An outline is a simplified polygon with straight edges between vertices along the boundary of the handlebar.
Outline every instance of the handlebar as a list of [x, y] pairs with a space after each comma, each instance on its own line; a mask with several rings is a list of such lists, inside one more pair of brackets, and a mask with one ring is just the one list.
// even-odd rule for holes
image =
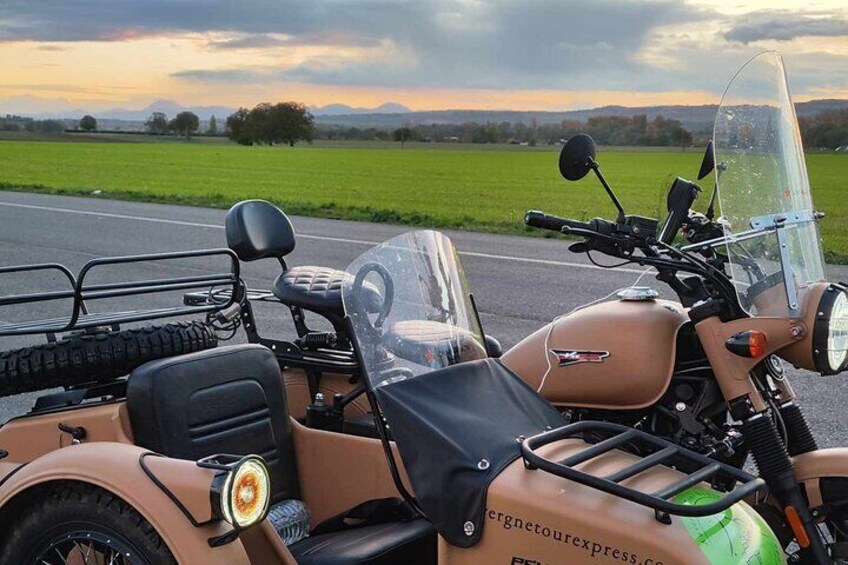
[[549, 230], [561, 233], [564, 228], [595, 231], [589, 223], [549, 215], [537, 210], [532, 210], [525, 213], [525, 224], [531, 227]]

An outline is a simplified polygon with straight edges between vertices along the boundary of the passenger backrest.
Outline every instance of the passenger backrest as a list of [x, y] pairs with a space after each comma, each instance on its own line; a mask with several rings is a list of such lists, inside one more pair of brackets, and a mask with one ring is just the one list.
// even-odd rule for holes
[[262, 200], [249, 200], [237, 203], [228, 211], [225, 221], [225, 228], [228, 246], [235, 252], [242, 261], [252, 261], [264, 258], [279, 258], [291, 253], [295, 247], [295, 234], [292, 224], [282, 210], [270, 203]]
[[299, 497], [294, 447], [285, 392], [277, 360], [271, 351], [259, 345], [234, 345], [150, 362], [136, 369], [128, 378], [127, 403], [135, 442], [140, 446], [170, 457], [194, 460], [220, 453], [239, 455], [257, 454], [266, 459], [271, 476], [272, 502]]

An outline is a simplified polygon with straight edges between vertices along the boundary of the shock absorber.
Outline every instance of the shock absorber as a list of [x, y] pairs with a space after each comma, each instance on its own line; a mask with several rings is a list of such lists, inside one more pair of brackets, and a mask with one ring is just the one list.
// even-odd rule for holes
[[758, 413], [743, 421], [743, 435], [761, 475], [768, 485], [770, 493], [776, 497], [801, 549], [800, 554], [804, 563], [826, 564], [830, 563], [826, 547], [819, 535], [809, 508], [794, 473], [793, 463], [770, 417], [764, 413]]
[[817, 443], [812, 433], [801, 409], [796, 403], [791, 401], [784, 404], [780, 407], [780, 415], [783, 420], [786, 427], [787, 437], [787, 446], [788, 454], [793, 457], [805, 453], [816, 451], [818, 448]]

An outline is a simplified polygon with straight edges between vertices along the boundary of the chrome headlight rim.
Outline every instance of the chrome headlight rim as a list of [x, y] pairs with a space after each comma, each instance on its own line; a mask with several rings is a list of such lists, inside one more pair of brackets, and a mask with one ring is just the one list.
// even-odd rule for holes
[[848, 347], [839, 350], [842, 358], [835, 358], [833, 349], [831, 345], [833, 331], [837, 329], [833, 323], [843, 318], [832, 315], [843, 308], [848, 309], [848, 289], [841, 285], [835, 284], [830, 284], [823, 293], [816, 310], [812, 339], [813, 359], [816, 370], [823, 375], [835, 375], [848, 369]]
[[[211, 491], [212, 509], [215, 517], [228, 523], [239, 531], [247, 529], [263, 521], [267, 515], [270, 508], [271, 493], [270, 474], [265, 460], [255, 454], [239, 458], [228, 456], [233, 463], [205, 464], [220, 470], [213, 480]], [[252, 512], [246, 520], [233, 508], [234, 488], [238, 488], [239, 484], [237, 480], [240, 474], [247, 470], [260, 477], [262, 484], [259, 488], [260, 493], [264, 493], [264, 499], [259, 506], [256, 512]]]

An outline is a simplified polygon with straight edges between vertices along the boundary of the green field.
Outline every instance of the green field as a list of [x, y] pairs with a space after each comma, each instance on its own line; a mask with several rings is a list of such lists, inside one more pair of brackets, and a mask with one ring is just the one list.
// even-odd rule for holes
[[[522, 223], [524, 210], [534, 208], [578, 219], [614, 215], [614, 210], [599, 184], [591, 176], [577, 183], [566, 183], [557, 172], [557, 152], [538, 150], [481, 149], [465, 146], [409, 144], [406, 148], [315, 147], [277, 148], [191, 143], [119, 143], [0, 141], [0, 188], [86, 195], [98, 190], [105, 197], [223, 207], [248, 197], [273, 200], [291, 214], [509, 233], [531, 233]], [[699, 151], [601, 151], [598, 156], [602, 169], [629, 212], [657, 216], [663, 208], [667, 189], [674, 176], [695, 177], [700, 161]], [[828, 213], [822, 224], [825, 247], [830, 260], [848, 261], [848, 211], [842, 185], [848, 174], [848, 155], [814, 154], [807, 156], [816, 207]], [[707, 197], [703, 196], [697, 206], [704, 209]]]

